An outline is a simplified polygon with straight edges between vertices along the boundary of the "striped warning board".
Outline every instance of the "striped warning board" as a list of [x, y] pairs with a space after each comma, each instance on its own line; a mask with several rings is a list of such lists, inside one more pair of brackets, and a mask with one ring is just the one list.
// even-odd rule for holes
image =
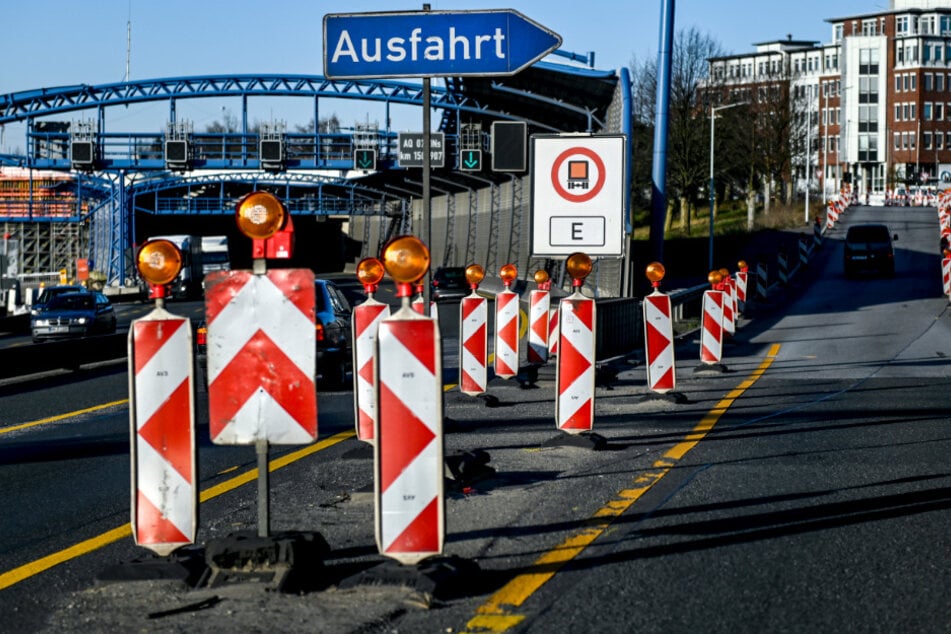
[[737, 309], [740, 314], [745, 310], [747, 298], [748, 276], [748, 271], [740, 271], [736, 273], [736, 287]]
[[442, 422], [441, 349], [438, 326], [434, 320], [419, 315], [409, 308], [404, 308], [380, 323], [378, 335], [378, 369], [379, 411], [375, 448], [375, 469], [376, 539], [380, 553], [410, 565], [442, 552], [445, 534], [444, 459]]
[[485, 393], [487, 386], [487, 333], [488, 301], [474, 292], [463, 298], [460, 304], [460, 359], [459, 363], [460, 375], [460, 391], [470, 395], [476, 395]]
[[496, 294], [495, 346], [494, 351], [495, 356], [494, 367], [496, 376], [506, 379], [514, 377], [517, 373], [519, 361], [519, 295], [507, 288]]
[[255, 444], [260, 441], [276, 444], [308, 444], [317, 438], [317, 404], [315, 384], [316, 349], [315, 326], [315, 293], [313, 272], [301, 269], [274, 269], [261, 276], [242, 270], [215, 272], [206, 277], [206, 315], [208, 330], [209, 425], [213, 442], [217, 444]]
[[595, 301], [576, 292], [571, 296], [561, 300], [559, 311], [560, 330], [556, 371], [556, 420], [558, 428], [569, 433], [579, 433], [593, 429], [595, 390], [595, 335], [596, 313]]
[[551, 308], [549, 312], [549, 356], [557, 356], [558, 348], [559, 326], [558, 309], [556, 308]]
[[666, 393], [676, 389], [676, 377], [673, 339], [672, 316], [672, 307], [670, 297], [666, 294], [656, 291], [644, 297], [643, 303], [647, 366], [647, 379], [649, 390], [660, 393]]
[[951, 258], [945, 256], [942, 260], [942, 274], [944, 294], [951, 298]]
[[712, 364], [719, 363], [722, 357], [723, 322], [723, 310], [722, 310], [724, 295], [721, 291], [712, 291], [704, 291], [702, 307], [703, 312], [701, 336], [700, 358], [703, 363]]
[[148, 548], [161, 556], [166, 556], [181, 546], [193, 543], [196, 535], [197, 511], [194, 381], [191, 329], [189, 319], [172, 315], [163, 309], [155, 309], [147, 316], [132, 322], [129, 333], [130, 404], [132, 481], [132, 529], [136, 544]]
[[547, 362], [548, 356], [550, 293], [545, 290], [532, 290], [530, 294], [529, 324], [528, 337], [527, 360], [531, 363], [541, 364]]
[[375, 357], [377, 333], [380, 322], [390, 314], [389, 306], [371, 297], [353, 309], [352, 316], [353, 348], [354, 405], [357, 439], [369, 442], [373, 441], [377, 412], [375, 374]]

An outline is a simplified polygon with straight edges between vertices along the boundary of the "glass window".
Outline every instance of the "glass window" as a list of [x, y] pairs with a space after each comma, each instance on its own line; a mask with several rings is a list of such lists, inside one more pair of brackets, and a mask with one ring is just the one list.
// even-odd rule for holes
[[926, 130], [923, 135], [923, 144], [925, 150], [932, 150], [932, 133]]
[[923, 105], [923, 118], [928, 121], [932, 120], [932, 102], [925, 102]]
[[941, 150], [943, 149], [944, 137], [943, 133], [939, 132], [935, 132], [935, 139], [936, 149]]
[[913, 73], [911, 74], [910, 75], [910, 88], [912, 91], [917, 90], [917, 75]]
[[926, 73], [924, 76], [924, 90], [929, 92], [933, 90], [934, 84], [934, 76], [930, 73]]
[[940, 92], [944, 90], [944, 80], [945, 76], [942, 74], [935, 74], [935, 91]]
[[901, 108], [900, 104], [895, 104], [894, 107], [894, 120], [896, 121], [900, 121], [901, 119]]
[[899, 35], [903, 35], [908, 33], [909, 24], [909, 20], [908, 16], [897, 16], [896, 19], [896, 33]]
[[940, 121], [944, 119], [944, 115], [943, 108], [944, 104], [940, 102], [934, 104], [934, 121]]
[[901, 134], [897, 132], [895, 132], [893, 136], [894, 138], [894, 149], [896, 150], [900, 150], [901, 148]]

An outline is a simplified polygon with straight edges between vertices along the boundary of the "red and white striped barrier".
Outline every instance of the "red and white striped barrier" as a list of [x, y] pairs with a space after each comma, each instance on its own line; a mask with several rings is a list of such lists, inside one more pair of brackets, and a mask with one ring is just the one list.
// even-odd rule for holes
[[700, 361], [705, 364], [718, 364], [722, 358], [723, 320], [723, 308], [724, 294], [720, 291], [712, 290], [704, 292], [702, 308], [703, 312], [700, 353]]
[[748, 278], [748, 270], [744, 269], [736, 272], [736, 289], [737, 309], [740, 314], [745, 310], [747, 298]]
[[375, 362], [376, 342], [379, 324], [390, 314], [389, 305], [377, 301], [371, 294], [368, 299], [353, 309], [352, 315], [354, 402], [356, 434], [358, 439], [372, 443], [374, 439], [374, 430], [378, 411], [375, 376]]
[[556, 368], [556, 420], [558, 428], [568, 433], [578, 433], [592, 430], [594, 419], [595, 376], [595, 342], [596, 310], [595, 301], [577, 292], [561, 300], [559, 309], [560, 317], [559, 353]]
[[549, 355], [554, 356], [558, 354], [558, 339], [560, 330], [559, 327], [559, 312], [557, 308], [551, 308], [549, 312]]
[[132, 531], [136, 544], [150, 549], [161, 556], [167, 556], [179, 547], [194, 542], [197, 524], [197, 509], [194, 380], [191, 327], [189, 320], [157, 308], [144, 318], [133, 321], [129, 333], [130, 404], [132, 483]]
[[530, 294], [529, 302], [530, 306], [529, 313], [529, 320], [527, 358], [528, 362], [537, 364], [546, 363], [548, 359], [550, 293], [546, 290], [532, 290]]
[[496, 295], [496, 301], [494, 351], [494, 369], [496, 376], [506, 379], [514, 377], [517, 373], [519, 362], [519, 295], [506, 288]]
[[212, 441], [217, 444], [257, 444], [260, 440], [272, 444], [309, 444], [317, 438], [317, 402], [314, 378], [316, 362], [315, 337], [315, 293], [313, 272], [302, 269], [274, 269], [261, 276], [245, 270], [215, 272], [206, 277], [206, 315], [208, 331], [209, 424]]
[[[421, 291], [415, 298], [412, 303], [412, 307], [418, 314], [423, 315], [425, 314], [424, 306], [424, 299]], [[431, 300], [429, 305], [430, 307], [430, 311], [429, 316], [438, 321], [438, 306], [436, 302]]]
[[942, 257], [942, 274], [944, 294], [951, 299], [951, 257]]
[[379, 324], [378, 339], [379, 412], [375, 448], [375, 473], [376, 539], [379, 552], [409, 566], [442, 552], [445, 536], [444, 468], [441, 346], [438, 325], [434, 319], [421, 316], [406, 305]]
[[487, 332], [488, 302], [486, 298], [480, 296], [474, 291], [462, 299], [460, 305], [460, 391], [473, 396], [485, 393], [487, 388]]
[[644, 297], [643, 304], [647, 367], [647, 381], [649, 389], [661, 394], [673, 391], [676, 387], [676, 379], [671, 301], [669, 296], [655, 289], [653, 293]]
[[725, 277], [719, 285], [723, 296], [723, 303], [722, 307], [723, 313], [723, 328], [725, 333], [732, 334], [736, 333], [736, 302], [734, 294], [733, 280], [729, 277]]

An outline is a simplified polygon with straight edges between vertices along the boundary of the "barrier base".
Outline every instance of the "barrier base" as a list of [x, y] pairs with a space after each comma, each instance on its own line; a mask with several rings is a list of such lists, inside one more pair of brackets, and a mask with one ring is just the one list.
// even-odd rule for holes
[[155, 557], [147, 559], [136, 559], [107, 567], [96, 575], [97, 582], [105, 583], [152, 580], [163, 581], [180, 581], [187, 586], [196, 587], [207, 571], [201, 551], [196, 549], [183, 549], [167, 557]]
[[575, 434], [562, 431], [558, 435], [541, 444], [546, 447], [561, 446], [571, 446], [594, 450], [602, 450], [606, 448], [607, 442], [606, 438], [594, 432], [587, 431]]
[[266, 584], [270, 589], [283, 590], [296, 570], [299, 575], [311, 574], [321, 569], [324, 557], [331, 551], [323, 536], [316, 532], [300, 532], [288, 531], [271, 536], [263, 537], [248, 533], [239, 533], [211, 540], [206, 544], [205, 562], [210, 570], [206, 585], [211, 588], [238, 583], [256, 582]]
[[688, 397], [681, 392], [673, 391], [662, 393], [650, 391], [639, 399], [639, 402], [644, 402], [661, 400], [671, 402], [677, 404], [684, 404], [689, 403]]
[[475, 483], [492, 477], [496, 474], [496, 470], [488, 464], [491, 458], [487, 451], [479, 449], [471, 451], [463, 451], [444, 457], [448, 476], [452, 482], [453, 487], [460, 490]]
[[720, 374], [727, 373], [730, 371], [726, 366], [721, 363], [715, 363], [711, 364], [705, 363], [701, 363], [700, 365], [695, 367], [693, 371], [696, 374]]
[[471, 590], [476, 584], [472, 581], [482, 573], [476, 562], [456, 556], [435, 556], [426, 559], [414, 566], [404, 565], [394, 560], [387, 560], [375, 566], [345, 578], [338, 584], [338, 588], [346, 589], [364, 585], [378, 586], [383, 585], [402, 586], [415, 591], [421, 607], [429, 608], [433, 598], [443, 599], [450, 598]]

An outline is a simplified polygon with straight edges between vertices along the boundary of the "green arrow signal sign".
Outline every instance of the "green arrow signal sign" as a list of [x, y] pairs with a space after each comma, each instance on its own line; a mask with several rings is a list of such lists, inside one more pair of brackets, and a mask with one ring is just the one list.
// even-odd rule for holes
[[460, 170], [465, 171], [482, 171], [482, 150], [463, 150], [460, 157]]
[[376, 170], [376, 162], [377, 158], [375, 149], [358, 149], [354, 151], [354, 165], [356, 169], [367, 170]]

